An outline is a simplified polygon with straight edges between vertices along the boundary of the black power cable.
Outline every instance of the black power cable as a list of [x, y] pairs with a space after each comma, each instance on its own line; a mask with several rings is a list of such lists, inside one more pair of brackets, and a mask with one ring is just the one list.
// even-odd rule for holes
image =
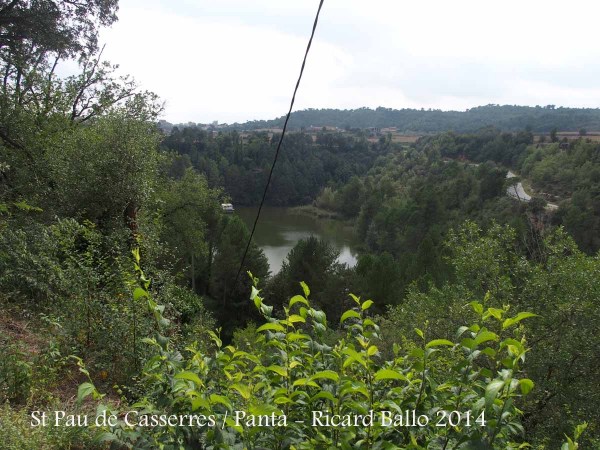
[[308, 42], [300, 71], [295, 87], [288, 112], [284, 124], [282, 131], [276, 150], [274, 158], [263, 194], [257, 213], [250, 236], [247, 243], [233, 286], [236, 285], [245, 261], [260, 215], [272, 177], [286, 131], [289, 119], [292, 111], [296, 96], [303, 74], [307, 58], [317, 26], [320, 12], [324, 2], [324, 0], [320, 0], [319, 6], [314, 21], [310, 38]]

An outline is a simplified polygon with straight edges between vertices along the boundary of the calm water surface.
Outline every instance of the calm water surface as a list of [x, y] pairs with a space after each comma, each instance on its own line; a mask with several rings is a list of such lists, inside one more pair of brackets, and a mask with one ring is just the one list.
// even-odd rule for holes
[[[313, 236], [320, 238], [329, 242], [340, 252], [339, 262], [348, 264], [351, 268], [356, 264], [357, 253], [353, 233], [348, 227], [344, 227], [341, 222], [293, 213], [289, 208], [269, 207], [263, 207], [254, 237], [255, 242], [266, 254], [270, 267], [271, 273], [275, 274], [281, 269], [282, 263], [289, 252], [299, 240]], [[235, 213], [243, 219], [247, 226], [251, 230], [257, 211], [257, 207], [235, 207]]]

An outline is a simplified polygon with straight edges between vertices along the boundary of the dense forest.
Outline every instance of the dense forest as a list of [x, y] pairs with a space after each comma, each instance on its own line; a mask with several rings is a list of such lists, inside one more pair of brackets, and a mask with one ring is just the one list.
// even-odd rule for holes
[[[350, 225], [361, 244], [356, 267], [339, 263], [337, 251], [327, 242], [313, 237], [299, 241], [288, 254], [279, 273], [271, 273], [265, 253], [252, 242], [240, 268], [250, 232], [238, 215], [224, 213], [221, 202], [256, 206], [260, 201], [279, 135], [177, 126], [166, 136], [157, 125], [162, 106], [155, 93], [141, 91], [130, 77], [117, 77], [114, 66], [102, 60], [97, 40], [98, 29], [117, 20], [115, 0], [14, 2], [0, 1], [0, 276], [0, 447], [8, 449], [312, 449], [316, 448], [439, 449], [596, 448], [600, 443], [600, 429], [595, 418], [600, 397], [600, 336], [600, 145], [583, 136], [568, 142], [534, 140], [533, 132], [549, 129], [598, 128], [594, 111], [562, 108], [480, 107], [461, 113], [380, 110], [357, 110], [423, 130], [440, 132], [400, 145], [385, 134], [373, 139], [365, 130], [287, 133], [266, 203], [277, 206], [302, 206], [308, 214], [325, 212]], [[57, 65], [68, 58], [79, 60], [80, 73], [66, 78], [56, 75]], [[507, 188], [521, 181], [534, 197], [528, 203], [507, 195]], [[384, 126], [354, 121], [340, 127]], [[492, 116], [498, 128], [486, 127]], [[507, 180], [508, 169], [520, 175]]]
[[[543, 132], [548, 133], [555, 128], [565, 131], [577, 132], [581, 129], [592, 130], [600, 130], [600, 109], [589, 109], [558, 107], [551, 105], [533, 107], [512, 105], [488, 105], [471, 108], [466, 111], [455, 111], [404, 109], [399, 110], [380, 107], [375, 109], [365, 108], [347, 110], [329, 109], [308, 109], [292, 113], [289, 123], [290, 127], [298, 130], [303, 128], [327, 126], [343, 129], [354, 129], [395, 127], [398, 131], [406, 133], [433, 133], [451, 130], [458, 132], [472, 132], [487, 126], [494, 126], [502, 130], [515, 132], [527, 128], [538, 133]], [[285, 117], [280, 117], [272, 120], [255, 120], [240, 124], [230, 125], [226, 128], [238, 130], [251, 130], [275, 128], [282, 128]]]

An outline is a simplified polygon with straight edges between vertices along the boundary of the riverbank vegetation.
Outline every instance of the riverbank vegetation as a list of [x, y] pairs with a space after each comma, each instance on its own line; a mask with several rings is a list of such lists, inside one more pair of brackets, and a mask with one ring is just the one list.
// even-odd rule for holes
[[[594, 420], [598, 403], [600, 298], [599, 224], [600, 146], [582, 137], [569, 143], [534, 143], [530, 131], [507, 132], [486, 128], [472, 134], [445, 133], [426, 137], [411, 145], [395, 144], [387, 134], [373, 138], [368, 131], [287, 134], [268, 199], [269, 205], [312, 205], [352, 223], [362, 246], [356, 268], [338, 263], [336, 250], [316, 237], [300, 241], [289, 254], [280, 272], [271, 275], [263, 251], [252, 243], [240, 268], [250, 232], [238, 216], [222, 212], [221, 202], [252, 205], [260, 199], [277, 137], [264, 132], [213, 132], [194, 127], [176, 129], [164, 136], [156, 124], [162, 105], [153, 93], [140, 91], [129, 77], [119, 78], [96, 45], [97, 27], [116, 21], [116, 1], [88, 0], [81, 2], [11, 2], [0, 5], [0, 64], [4, 75], [0, 95], [0, 415], [0, 441], [6, 449], [149, 448], [521, 448], [527, 442], [537, 450], [557, 448], [568, 438], [589, 449], [600, 444], [600, 431]], [[58, 411], [92, 417], [115, 414], [117, 422], [100, 426], [35, 426], [34, 411]], [[525, 204], [506, 196], [508, 167], [530, 179], [538, 199]], [[126, 423], [125, 412], [140, 419], [163, 415], [204, 415], [207, 421], [191, 426]], [[312, 412], [369, 419], [371, 409], [379, 415], [370, 422], [330, 428], [310, 425]], [[430, 419], [428, 427], [383, 426], [381, 411]], [[64, 79], [56, 76], [56, 65], [68, 57], [80, 60], [80, 74]], [[235, 421], [237, 411], [288, 423], [286, 427]], [[544, 198], [559, 203], [556, 211], [544, 208]]]

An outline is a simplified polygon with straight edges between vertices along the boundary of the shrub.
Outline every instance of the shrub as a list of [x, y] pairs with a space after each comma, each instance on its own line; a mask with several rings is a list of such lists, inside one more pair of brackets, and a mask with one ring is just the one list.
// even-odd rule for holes
[[[192, 344], [182, 356], [164, 335], [168, 322], [162, 315], [164, 309], [148, 295], [149, 282], [139, 267], [139, 256], [135, 253], [141, 286], [134, 291], [134, 299], [145, 298], [157, 324], [156, 337], [144, 340], [156, 351], [144, 367], [146, 395], [135, 404], [134, 422], [164, 415], [203, 415], [206, 420], [193, 426], [143, 426], [143, 422], [131, 425], [121, 420], [115, 427], [104, 428], [100, 439], [141, 448], [175, 447], [228, 448], [403, 448], [419, 449], [474, 448], [517, 449], [523, 430], [519, 422], [520, 412], [513, 402], [533, 389], [533, 381], [520, 377], [527, 350], [524, 339], [519, 338], [518, 324], [533, 314], [521, 313], [509, 318], [505, 310], [484, 307], [476, 301], [470, 305], [479, 318], [478, 323], [460, 327], [453, 341], [443, 339], [427, 340], [424, 333], [417, 329], [421, 344], [407, 351], [395, 345], [392, 358], [386, 360], [379, 355], [379, 327], [368, 315], [373, 301], [351, 296], [355, 306], [343, 314], [340, 321], [347, 334], [332, 346], [322, 342], [329, 329], [325, 313], [311, 307], [309, 288], [302, 282], [303, 293], [290, 299], [283, 318], [272, 318], [272, 307], [265, 304], [254, 281], [251, 299], [266, 321], [254, 332], [255, 346], [245, 351], [230, 345], [224, 346], [217, 332], [207, 333], [214, 346], [210, 352], [202, 353]], [[98, 394], [92, 384], [86, 383], [80, 390], [80, 401], [88, 394]], [[351, 421], [339, 427], [326, 426], [326, 417]], [[423, 426], [409, 426], [418, 416]], [[384, 420], [384, 416], [398, 422], [391, 425]]]

